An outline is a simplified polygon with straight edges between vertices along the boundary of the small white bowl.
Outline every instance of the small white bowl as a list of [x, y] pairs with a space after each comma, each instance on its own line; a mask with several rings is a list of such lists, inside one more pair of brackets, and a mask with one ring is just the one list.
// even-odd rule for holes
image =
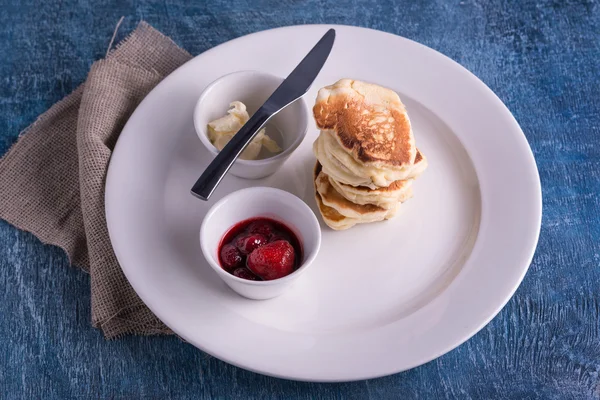
[[[240, 295], [250, 299], [260, 300], [272, 298], [281, 294], [311, 266], [318, 253], [321, 242], [321, 232], [318, 220], [310, 208], [299, 198], [283, 190], [265, 187], [253, 187], [231, 193], [213, 205], [204, 218], [200, 231], [200, 242], [203, 254], [209, 264], [228, 286]], [[298, 269], [288, 276], [270, 281], [252, 281], [239, 278], [227, 272], [220, 266], [218, 254], [220, 242], [229, 229], [240, 222], [255, 217], [267, 217], [283, 223], [295, 233], [301, 243], [303, 251], [303, 259]]]
[[[204, 146], [208, 149], [214, 158], [219, 152], [210, 141], [207, 135], [207, 123], [226, 115], [232, 101], [240, 101], [246, 105], [249, 115], [253, 115], [282, 82], [282, 78], [264, 72], [252, 71], [240, 71], [223, 76], [212, 83], [202, 92], [194, 110], [194, 124], [196, 132]], [[262, 178], [274, 174], [300, 144], [306, 135], [308, 123], [308, 108], [306, 102], [301, 98], [288, 106], [269, 120], [266, 126], [266, 133], [279, 144], [283, 151], [270, 157], [257, 160], [245, 160], [237, 159], [229, 172], [241, 178], [254, 179]]]

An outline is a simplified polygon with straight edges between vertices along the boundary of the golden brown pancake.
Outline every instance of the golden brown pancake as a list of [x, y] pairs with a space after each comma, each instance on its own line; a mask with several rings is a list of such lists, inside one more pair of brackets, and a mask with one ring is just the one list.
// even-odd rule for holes
[[331, 131], [341, 147], [359, 163], [371, 165], [377, 167], [386, 167], [391, 169], [404, 168], [413, 164], [416, 156], [415, 143], [411, 126], [405, 107], [396, 93], [391, 90], [377, 85], [349, 79], [342, 79], [334, 84], [323, 88], [319, 91], [313, 112], [317, 127], [323, 131]]
[[[415, 179], [400, 180], [392, 182], [388, 187], [384, 187], [372, 189], [364, 186], [354, 186], [338, 182], [333, 177], [329, 176], [330, 183], [335, 189], [338, 192], [351, 202], [358, 204], [372, 204], [387, 209], [395, 208], [399, 202], [404, 202], [413, 197], [412, 183]], [[421, 153], [417, 149], [417, 155], [415, 161], [415, 166], [425, 161]]]
[[[313, 150], [315, 155], [322, 165], [324, 171], [338, 182], [348, 184], [354, 186], [366, 186], [372, 189], [379, 187], [387, 187], [395, 181], [400, 180], [413, 179], [417, 177], [424, 171], [427, 166], [427, 161], [421, 153], [422, 161], [400, 167], [393, 167], [382, 165], [378, 166], [357, 162], [352, 155], [343, 149], [335, 138], [335, 131], [327, 130], [323, 130], [313, 145]], [[417, 161], [417, 155], [414, 160]]]
[[324, 205], [322, 201], [321, 197], [317, 191], [315, 195], [318, 207], [324, 221], [329, 227], [335, 230], [342, 230], [349, 229], [357, 223], [345, 217], [332, 208]]
[[400, 203], [396, 203], [396, 207], [387, 209], [370, 204], [361, 205], [351, 202], [339, 193], [335, 189], [331, 184], [328, 176], [322, 170], [321, 165], [317, 162], [315, 169], [315, 180], [316, 200], [323, 218], [327, 225], [336, 230], [347, 229], [359, 223], [363, 223], [376, 222], [392, 218], [398, 210]]
[[396, 207], [398, 203], [402, 203], [413, 197], [413, 190], [412, 186], [413, 180], [395, 181], [404, 184], [395, 190], [388, 190], [391, 188], [380, 188], [375, 190], [360, 186], [356, 187], [349, 185], [341, 184], [330, 177], [328, 178], [333, 188], [345, 198], [353, 203], [363, 205], [371, 204], [388, 210]]

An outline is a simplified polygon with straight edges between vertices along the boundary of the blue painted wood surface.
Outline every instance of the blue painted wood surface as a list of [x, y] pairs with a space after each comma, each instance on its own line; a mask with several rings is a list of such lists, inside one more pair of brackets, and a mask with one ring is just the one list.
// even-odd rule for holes
[[4, 153], [36, 116], [82, 83], [92, 62], [105, 54], [116, 21], [123, 15], [127, 17], [118, 37], [122, 37], [143, 18], [194, 54], [241, 35], [278, 26], [309, 23], [337, 23], [371, 27], [411, 38], [450, 56], [476, 74], [499, 95], [519, 121], [533, 149], [540, 171], [544, 196], [544, 215], [539, 247], [531, 267], [516, 295], [492, 322], [466, 344], [436, 360], [408, 372], [369, 381], [338, 384], [299, 383], [265, 377], [230, 366], [203, 353], [173, 337], [131, 337], [109, 342], [90, 326], [89, 276], [69, 266], [62, 251], [42, 244], [31, 235], [0, 222], [0, 398], [301, 398], [333, 398], [600, 399], [600, 5], [597, 0], [493, 1], [468, 0], [398, 1], [317, 1], [271, 0], [260, 6], [251, 1], [174, 2], [169, 0], [89, 1], [14, 1], [0, 3], [0, 153]]

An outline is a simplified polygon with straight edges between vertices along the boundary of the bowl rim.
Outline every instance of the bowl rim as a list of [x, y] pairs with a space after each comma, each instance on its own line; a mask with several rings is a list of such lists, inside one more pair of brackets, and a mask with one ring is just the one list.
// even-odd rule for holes
[[[193, 122], [196, 133], [203, 145], [215, 156], [219, 153], [215, 146], [209, 141], [207, 134], [206, 129], [200, 127], [197, 121], [201, 106], [211, 90], [224, 80], [229, 79], [233, 76], [249, 74], [257, 75], [261, 75], [270, 79], [275, 79], [282, 82], [285, 79], [276, 75], [261, 71], [253, 70], [241, 70], [226, 74], [218, 78], [207, 85], [201, 93], [194, 108], [193, 115]], [[304, 115], [303, 119], [304, 123], [304, 127], [291, 145], [278, 154], [271, 157], [258, 160], [250, 160], [236, 159], [234, 163], [238, 163], [245, 166], [263, 166], [278, 161], [287, 157], [300, 146], [307, 134], [309, 122], [308, 114], [309, 108], [303, 96], [286, 106], [287, 107], [299, 101]], [[271, 118], [277, 114], [276, 112]], [[204, 134], [201, 130], [204, 129]]]
[[[223, 197], [208, 210], [204, 218], [200, 228], [200, 245], [204, 257], [213, 270], [215, 270], [222, 278], [253, 286], [270, 286], [287, 282], [295, 279], [301, 275], [315, 260], [319, 252], [321, 244], [322, 234], [319, 222], [316, 216], [312, 210], [303, 200], [291, 193], [280, 189], [268, 187], [256, 186], [237, 190]], [[300, 204], [306, 215], [309, 220], [309, 224], [316, 235], [316, 242], [309, 252], [303, 247], [303, 255], [310, 254], [295, 271], [290, 274], [278, 279], [263, 281], [254, 281], [240, 278], [224, 270], [211, 254], [211, 250], [203, 239], [206, 235], [207, 226], [209, 221], [218, 210], [228, 201], [232, 198], [242, 196], [250, 192], [257, 192], [253, 196], [254, 201], [259, 201], [261, 196], [277, 193], [283, 195], [287, 201], [292, 201]]]

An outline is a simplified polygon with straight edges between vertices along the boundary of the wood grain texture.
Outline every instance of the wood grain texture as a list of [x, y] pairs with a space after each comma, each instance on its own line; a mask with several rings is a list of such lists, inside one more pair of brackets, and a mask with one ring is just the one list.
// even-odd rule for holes
[[106, 1], [0, 1], [0, 153], [4, 153], [33, 119], [83, 81], [92, 62], [105, 54], [115, 24], [123, 14], [127, 17], [117, 38], [121, 38], [143, 18], [192, 53], [198, 53], [233, 38], [259, 30], [285, 25], [309, 23], [337, 23], [364, 26], [395, 33], [418, 41], [448, 55], [476, 74], [504, 101], [520, 123], [534, 151], [542, 181], [544, 200], [543, 224], [538, 251], [521, 287], [500, 314], [472, 339], [450, 353], [411, 371], [375, 380], [338, 384], [300, 383], [265, 377], [236, 368], [206, 355], [174, 337], [131, 337], [109, 342], [90, 326], [89, 277], [69, 264], [59, 249], [44, 245], [32, 236], [0, 221], [0, 398], [173, 398], [340, 399], [344, 398], [509, 399], [600, 399], [600, 5], [597, 0], [493, 1], [375, 1], [345, 0], [340, 2], [272, 0], [259, 7], [252, 1], [177, 2], [168, 0]]

